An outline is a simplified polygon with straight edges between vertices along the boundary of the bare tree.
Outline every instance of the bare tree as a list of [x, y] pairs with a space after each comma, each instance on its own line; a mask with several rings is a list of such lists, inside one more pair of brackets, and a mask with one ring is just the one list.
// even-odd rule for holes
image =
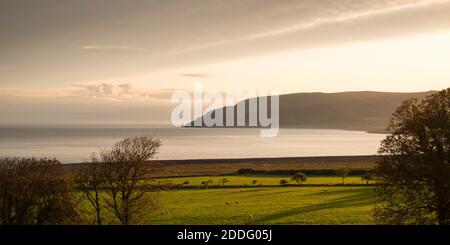
[[342, 179], [342, 184], [345, 184], [345, 178], [347, 178], [350, 171], [348, 168], [341, 168], [343, 169], [339, 169], [338, 171]]
[[83, 192], [85, 198], [87, 199], [94, 209], [96, 214], [96, 221], [98, 225], [102, 225], [102, 219], [101, 212], [102, 208], [101, 201], [101, 189], [105, 184], [105, 169], [103, 164], [97, 158], [96, 154], [91, 154], [91, 162], [86, 162], [81, 164], [75, 176], [75, 182], [79, 191]]
[[368, 184], [370, 183], [368, 182], [374, 180], [373, 175], [372, 173], [368, 173], [364, 174], [362, 177], [361, 175], [361, 180], [366, 181], [367, 186]]
[[148, 177], [149, 172], [149, 168], [146, 161], [155, 157], [158, 149], [161, 145], [161, 141], [157, 138], [153, 136], [141, 136], [139, 137], [129, 137], [117, 143], [112, 147], [100, 153], [100, 159], [105, 168], [105, 189], [107, 198], [105, 198], [106, 208], [110, 211], [119, 219], [122, 224], [129, 224], [142, 213], [148, 210], [144, 210], [155, 205], [154, 200], [146, 188], [142, 184], [143, 180]]

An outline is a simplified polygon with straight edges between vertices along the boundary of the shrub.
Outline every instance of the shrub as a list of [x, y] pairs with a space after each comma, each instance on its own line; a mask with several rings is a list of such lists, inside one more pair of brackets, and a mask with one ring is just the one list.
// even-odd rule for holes
[[287, 180], [283, 179], [281, 180], [280, 181], [280, 185], [287, 185], [289, 182]]
[[69, 177], [65, 172], [60, 162], [55, 159], [37, 158], [6, 158], [0, 160], [0, 224], [70, 224], [79, 222], [79, 216], [77, 210], [72, 184]]

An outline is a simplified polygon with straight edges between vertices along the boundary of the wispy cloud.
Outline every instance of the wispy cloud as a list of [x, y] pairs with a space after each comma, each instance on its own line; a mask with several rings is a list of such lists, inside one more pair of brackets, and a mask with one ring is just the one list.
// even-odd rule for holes
[[240, 42], [250, 41], [284, 35], [285, 34], [290, 34], [301, 31], [308, 30], [324, 25], [335, 23], [342, 23], [352, 21], [356, 21], [360, 19], [380, 16], [392, 14], [401, 11], [413, 10], [427, 7], [438, 4], [450, 3], [450, 0], [420, 0], [416, 1], [394, 1], [389, 4], [385, 4], [358, 11], [345, 11], [332, 16], [324, 17], [320, 17], [307, 22], [303, 22], [273, 29], [269, 31], [261, 32], [243, 36], [236, 38], [207, 43], [187, 48], [174, 53], [179, 54], [188, 52], [217, 47], [224, 45]]
[[189, 73], [185, 74], [180, 74], [180, 76], [194, 78], [211, 78], [211, 75], [210, 74], [202, 73]]
[[149, 51], [145, 48], [128, 46], [120, 45], [86, 45], [88, 46], [84, 46], [80, 47], [80, 49], [88, 51], [108, 51], [127, 52], [134, 52], [145, 53]]
[[319, 18], [312, 22], [289, 26], [283, 28], [244, 37], [243, 40], [250, 40], [267, 37], [275, 36], [313, 28], [322, 25], [330, 23], [339, 22], [345, 22], [350, 21], [377, 16], [394, 13], [395, 12], [415, 9], [429, 6], [434, 4], [445, 3], [450, 2], [449, 0], [424, 0], [420, 1], [407, 3], [395, 2], [390, 5], [383, 7], [374, 8], [363, 11], [343, 13], [339, 15], [333, 17], [325, 18]]

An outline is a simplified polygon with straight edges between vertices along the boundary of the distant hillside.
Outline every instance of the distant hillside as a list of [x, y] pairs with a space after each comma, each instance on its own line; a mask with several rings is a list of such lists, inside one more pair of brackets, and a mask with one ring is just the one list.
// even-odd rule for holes
[[[280, 127], [301, 128], [343, 129], [344, 130], [356, 130], [383, 133], [392, 114], [395, 110], [403, 101], [412, 97], [422, 98], [434, 92], [402, 93], [378, 92], [343, 92], [339, 93], [301, 93], [280, 95]], [[248, 100], [238, 102], [246, 104], [246, 121], [248, 126]], [[211, 111], [206, 113], [215, 115], [216, 111]], [[194, 126], [194, 121], [187, 125], [185, 126]], [[224, 108], [224, 122], [226, 116]], [[196, 121], [203, 119], [197, 117]], [[236, 106], [234, 106], [235, 113], [236, 115]], [[253, 97], [251, 100], [257, 99]]]

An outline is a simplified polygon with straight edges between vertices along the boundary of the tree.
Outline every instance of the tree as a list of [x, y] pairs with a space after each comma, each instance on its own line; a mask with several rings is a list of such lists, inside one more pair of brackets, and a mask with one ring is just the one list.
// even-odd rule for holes
[[39, 158], [6, 158], [0, 160], [0, 224], [70, 224], [79, 222], [79, 217], [72, 186], [70, 179], [62, 167], [61, 163], [55, 159]]
[[84, 196], [92, 206], [94, 208], [96, 215], [96, 222], [98, 225], [102, 225], [101, 208], [102, 210], [100, 190], [105, 186], [105, 170], [104, 165], [100, 162], [95, 154], [91, 154], [91, 162], [86, 162], [81, 164], [75, 175], [75, 182], [78, 190], [80, 190], [84, 195]]
[[257, 184], [258, 180], [252, 180], [252, 185], [255, 186]]
[[306, 181], [307, 179], [307, 178], [306, 174], [302, 173], [303, 172], [299, 172], [295, 174], [291, 179], [292, 181], [296, 181], [299, 185], [300, 184]]
[[350, 170], [347, 168], [342, 168], [344, 169], [340, 169], [338, 170], [340, 177], [341, 175], [342, 180], [342, 184], [345, 184], [345, 178], [349, 177], [348, 176], [348, 174]]
[[380, 158], [376, 171], [377, 176], [381, 185], [377, 189], [377, 195], [384, 204], [377, 206], [374, 213], [376, 220], [380, 223], [403, 224], [450, 224], [450, 166], [449, 162], [450, 154], [450, 88], [436, 93], [420, 101], [413, 99], [405, 101], [394, 113], [388, 128], [390, 134], [383, 140], [379, 150]]
[[141, 136], [139, 137], [129, 137], [117, 143], [112, 147], [101, 152], [100, 155], [100, 160], [104, 166], [105, 190], [107, 198], [105, 198], [106, 205], [105, 206], [109, 211], [117, 217], [122, 224], [129, 224], [137, 221], [137, 217], [142, 218], [144, 214], [149, 212], [145, 210], [156, 206], [154, 195], [148, 191], [148, 186], [143, 186], [142, 181], [149, 176], [150, 169], [146, 162], [156, 156], [158, 148], [161, 146], [161, 140], [152, 136]]
[[373, 180], [373, 175], [371, 173], [368, 173], [364, 174], [361, 178], [361, 180], [366, 181], [367, 186], [369, 183], [369, 181]]

